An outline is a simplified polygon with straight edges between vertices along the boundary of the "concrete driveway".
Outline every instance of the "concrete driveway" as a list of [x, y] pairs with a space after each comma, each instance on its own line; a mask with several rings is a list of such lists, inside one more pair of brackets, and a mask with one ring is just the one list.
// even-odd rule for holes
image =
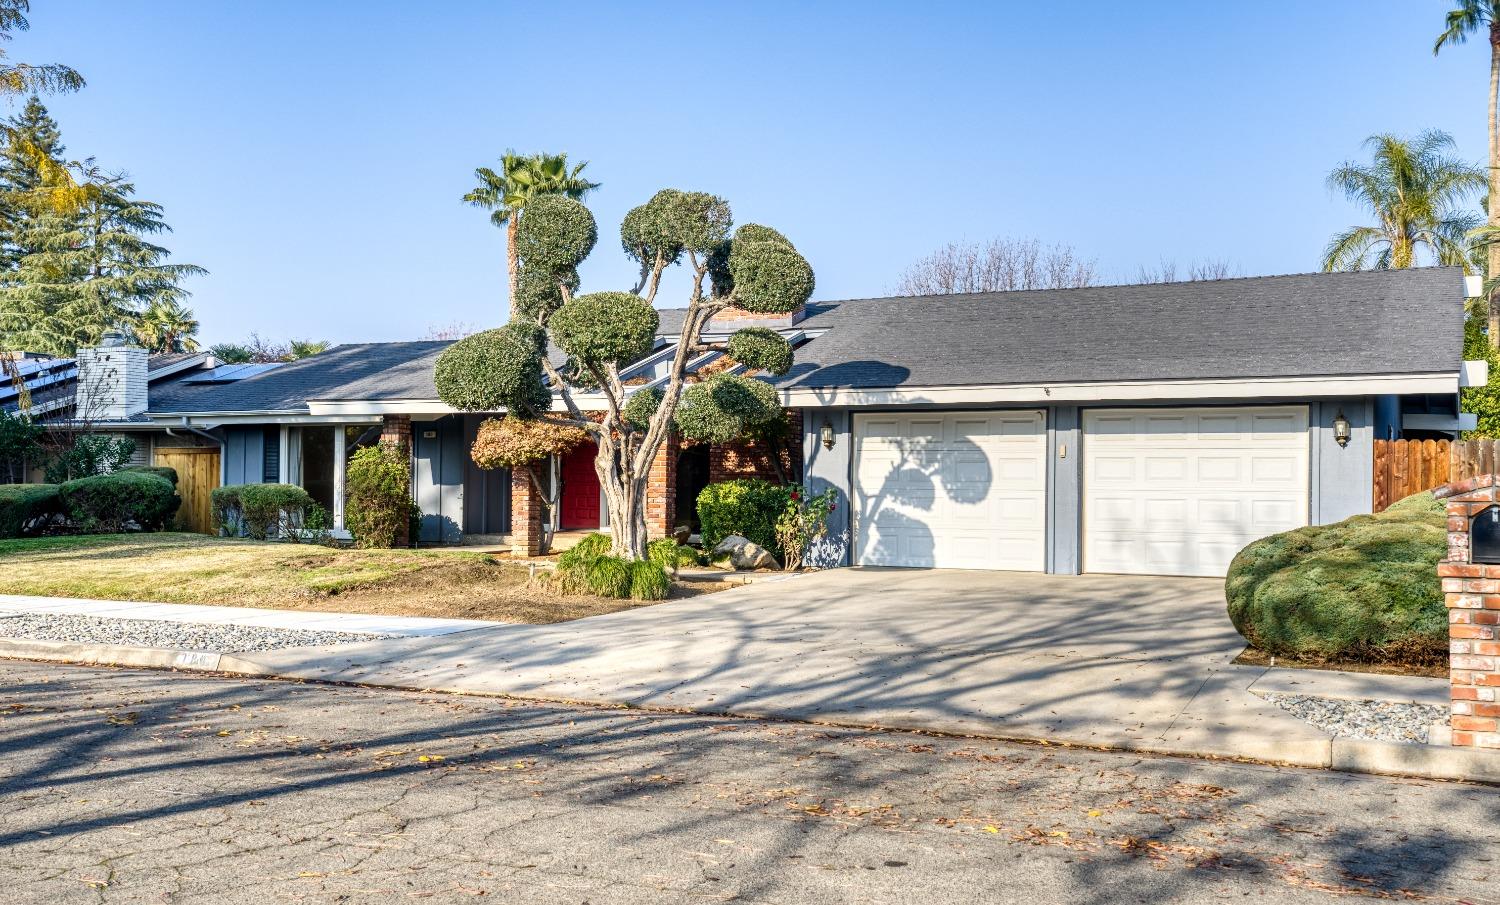
[[442, 636], [226, 657], [224, 667], [298, 677], [882, 726], [1161, 751], [1188, 752], [1327, 765], [1330, 736], [1247, 691], [1266, 671], [1230, 663], [1244, 645], [1226, 617], [1220, 579], [1050, 575], [940, 570], [842, 569], [766, 581], [713, 595], [549, 626], [509, 626]]

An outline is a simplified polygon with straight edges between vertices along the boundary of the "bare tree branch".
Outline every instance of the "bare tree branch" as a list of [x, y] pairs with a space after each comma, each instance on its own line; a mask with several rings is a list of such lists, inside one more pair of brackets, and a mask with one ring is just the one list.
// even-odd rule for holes
[[895, 294], [906, 296], [1047, 289], [1079, 288], [1098, 284], [1098, 275], [1095, 261], [1081, 259], [1072, 247], [1064, 245], [1043, 246], [1038, 239], [995, 238], [987, 242], [951, 243], [909, 266], [898, 282]]

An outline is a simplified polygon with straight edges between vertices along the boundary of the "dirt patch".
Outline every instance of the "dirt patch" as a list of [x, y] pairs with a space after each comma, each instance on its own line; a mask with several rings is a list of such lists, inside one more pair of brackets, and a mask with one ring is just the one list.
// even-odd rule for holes
[[1447, 665], [1374, 663], [1358, 661], [1313, 661], [1284, 657], [1273, 657], [1261, 650], [1247, 647], [1233, 662], [1240, 665], [1319, 670], [1388, 675], [1404, 675], [1443, 678], [1448, 678], [1449, 672]]

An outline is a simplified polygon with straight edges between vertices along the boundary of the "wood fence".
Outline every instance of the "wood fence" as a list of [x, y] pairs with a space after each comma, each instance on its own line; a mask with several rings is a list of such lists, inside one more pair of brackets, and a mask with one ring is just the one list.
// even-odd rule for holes
[[1375, 440], [1373, 486], [1373, 511], [1379, 512], [1406, 496], [1451, 482], [1483, 474], [1495, 473], [1500, 467], [1500, 452], [1494, 439], [1463, 441], [1433, 440]]

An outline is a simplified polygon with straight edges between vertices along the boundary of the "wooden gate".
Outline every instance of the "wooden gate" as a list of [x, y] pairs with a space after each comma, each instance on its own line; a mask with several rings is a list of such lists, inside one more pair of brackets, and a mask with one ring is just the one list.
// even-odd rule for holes
[[214, 533], [211, 510], [211, 492], [220, 484], [220, 452], [217, 448], [195, 447], [169, 448], [156, 448], [154, 455], [154, 465], [175, 468], [179, 479], [177, 490], [183, 501], [175, 520], [181, 530], [203, 533]]
[[1500, 466], [1497, 456], [1497, 439], [1461, 441], [1435, 440], [1376, 440], [1374, 451], [1373, 490], [1373, 511], [1380, 512], [1405, 496], [1478, 475], [1494, 473]]

